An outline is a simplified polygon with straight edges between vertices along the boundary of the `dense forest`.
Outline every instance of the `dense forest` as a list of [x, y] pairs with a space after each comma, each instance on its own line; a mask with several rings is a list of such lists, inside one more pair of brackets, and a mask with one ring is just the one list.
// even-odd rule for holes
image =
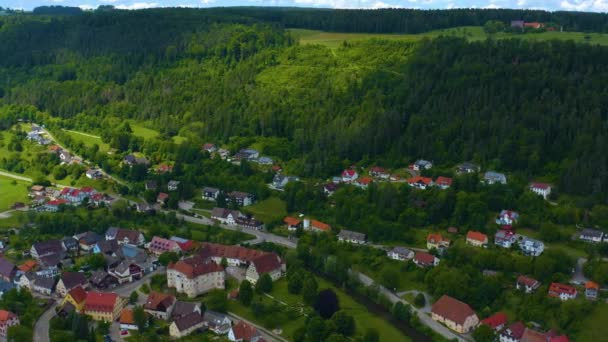
[[[0, 18], [0, 104], [30, 104], [62, 120], [63, 126], [100, 134], [121, 151], [137, 149], [137, 141], [121, 140], [120, 122], [126, 118], [148, 123], [167, 137], [178, 135], [188, 138], [194, 146], [210, 141], [244, 146], [263, 140], [264, 153], [287, 162], [290, 171], [301, 176], [328, 177], [354, 162], [399, 167], [416, 158], [426, 158], [445, 168], [469, 159], [485, 166], [515, 173], [528, 180], [542, 175], [559, 185], [561, 192], [606, 198], [608, 191], [606, 117], [608, 101], [608, 48], [564, 42], [532, 42], [513, 40], [473, 42], [447, 37], [410, 43], [378, 40], [344, 44], [335, 50], [320, 46], [298, 46], [282, 27], [290, 25], [279, 14], [293, 12], [279, 9], [272, 11], [239, 8], [222, 10], [160, 9], [141, 11], [98, 11], [69, 16], [17, 15]], [[576, 25], [605, 20], [605, 15], [566, 13]], [[481, 21], [512, 16], [498, 11], [472, 11]], [[459, 11], [418, 11], [415, 15], [457, 16]], [[402, 11], [345, 11], [373, 15], [399, 16]], [[558, 21], [558, 13], [540, 12], [536, 19]], [[444, 25], [476, 24], [454, 20]], [[257, 13], [277, 14], [274, 18], [262, 18]], [[536, 12], [517, 12], [517, 17]]]

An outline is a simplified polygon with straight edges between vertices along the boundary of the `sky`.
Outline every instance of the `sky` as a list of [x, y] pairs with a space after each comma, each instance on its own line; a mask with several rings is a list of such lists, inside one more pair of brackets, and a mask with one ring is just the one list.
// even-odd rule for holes
[[0, 0], [0, 6], [18, 9], [30, 10], [37, 6], [50, 5], [76, 6], [86, 9], [94, 9], [101, 5], [111, 5], [121, 9], [139, 9], [155, 7], [197, 7], [242, 6], [289, 6], [335, 8], [405, 8], [428, 9], [467, 8], [516, 8], [541, 9], [553, 11], [562, 10], [600, 12], [608, 12], [608, 0]]

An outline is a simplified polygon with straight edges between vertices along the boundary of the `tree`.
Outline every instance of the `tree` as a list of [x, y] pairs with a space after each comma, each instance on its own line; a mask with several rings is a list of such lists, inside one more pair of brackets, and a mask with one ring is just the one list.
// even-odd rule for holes
[[393, 311], [393, 315], [399, 320], [405, 322], [409, 322], [409, 321], [411, 317], [411, 307], [408, 305], [406, 305], [401, 302], [397, 302], [394, 306]]
[[246, 306], [250, 305], [253, 298], [253, 290], [250, 282], [246, 280], [243, 280], [240, 285], [238, 298], [241, 303]]
[[158, 260], [161, 265], [166, 266], [170, 263], [174, 263], [178, 261], [179, 259], [179, 255], [175, 252], [164, 252], [166, 253], [162, 253], [159, 257]]
[[418, 307], [422, 307], [425, 306], [426, 302], [426, 301], [425, 297], [423, 293], [419, 293], [415, 296], [414, 300], [414, 304]]
[[353, 317], [345, 312], [341, 310], [334, 313], [331, 319], [336, 328], [336, 332], [345, 336], [352, 336], [355, 331], [355, 321]]
[[105, 267], [106, 263], [104, 258], [102, 254], [94, 254], [87, 256], [85, 259], [85, 263], [91, 267], [91, 269], [100, 269], [104, 267]]
[[144, 332], [147, 327], [147, 324], [148, 320], [147, 315], [141, 306], [138, 306], [133, 309], [133, 317], [134, 321], [138, 328], [139, 332]]
[[299, 294], [302, 290], [303, 283], [302, 276], [300, 272], [294, 274], [288, 278], [288, 292], [292, 294]]
[[273, 284], [272, 279], [268, 273], [264, 273], [258, 280], [255, 287], [256, 292], [260, 294], [263, 293], [269, 293], [272, 289]]
[[314, 304], [314, 308], [319, 314], [323, 319], [328, 319], [335, 313], [340, 309], [338, 297], [332, 289], [325, 289], [319, 293], [316, 300]]
[[489, 34], [493, 34], [504, 31], [505, 27], [505, 25], [502, 21], [494, 20], [489, 20], [491, 21], [487, 21], [484, 25], [484, 31]]
[[138, 291], [133, 291], [130, 295], [129, 299], [129, 303], [132, 305], [136, 304], [138, 300], [139, 296], [137, 292]]
[[303, 283], [302, 289], [302, 293], [303, 299], [305, 303], [310, 305], [314, 303], [317, 297], [318, 285], [318, 284], [314, 276], [310, 275], [308, 275], [305, 279]]
[[7, 333], [7, 341], [33, 341], [33, 333], [32, 329], [27, 327], [23, 325], [17, 325], [15, 326], [9, 327]]
[[228, 304], [226, 291], [222, 290], [213, 290], [206, 296], [208, 297], [207, 302], [207, 306], [210, 310], [222, 312], [226, 312]]
[[388, 266], [383, 269], [381, 274], [382, 284], [386, 287], [390, 289], [394, 289], [398, 287], [399, 285], [399, 273], [393, 268], [389, 266]]
[[368, 328], [366, 331], [366, 332], [363, 339], [364, 342], [379, 342], [379, 334], [377, 330], [373, 328]]
[[472, 334], [473, 337], [476, 342], [491, 342], [495, 340], [495, 333], [493, 329], [489, 326], [484, 324], [475, 329]]
[[221, 262], [221, 266], [225, 268], [228, 267], [228, 262], [226, 258], [227, 257], [222, 257]]

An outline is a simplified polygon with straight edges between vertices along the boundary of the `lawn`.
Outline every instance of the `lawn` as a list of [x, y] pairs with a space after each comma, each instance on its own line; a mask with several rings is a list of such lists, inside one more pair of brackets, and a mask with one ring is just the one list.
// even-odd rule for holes
[[8, 177], [0, 176], [0, 193], [2, 194], [0, 197], [0, 212], [7, 210], [16, 202], [27, 202], [28, 198], [28, 188], [30, 184], [26, 182], [22, 181], [16, 181]]
[[259, 202], [253, 205], [242, 208], [244, 211], [253, 215], [258, 219], [266, 223], [282, 220], [287, 214], [286, 203], [280, 199], [275, 197], [272, 197], [265, 200]]
[[157, 137], [160, 133], [158, 131], [144, 127], [143, 125], [132, 122], [130, 122], [130, 126], [133, 132], [133, 135], [146, 139], [149, 139]]
[[586, 317], [581, 319], [581, 326], [577, 335], [571, 340], [576, 341], [598, 341], [603, 340], [603, 336], [608, 336], [608, 319], [608, 304], [604, 303], [598, 303], [592, 313]]
[[79, 143], [79, 142], [83, 143], [86, 147], [91, 147], [96, 144], [98, 145], [101, 151], [107, 152], [109, 149], [109, 145], [104, 143], [101, 138], [101, 137], [83, 132], [76, 131], [72, 130], [65, 130], [64, 128], [64, 133], [68, 134], [75, 142]]
[[[379, 34], [357, 33], [346, 33], [328, 32], [300, 29], [291, 29], [289, 30], [294, 38], [298, 39], [301, 44], [319, 44], [327, 46], [331, 48], [337, 48], [345, 41], [354, 42], [369, 39], [385, 39], [409, 42], [416, 41], [425, 38], [432, 38], [440, 36], [446, 36], [463, 37], [471, 41], [476, 41], [488, 39], [489, 35], [484, 32], [482, 27], [469, 26], [432, 31], [419, 34]], [[608, 34], [594, 33], [570, 32], [555, 32], [532, 33], [522, 34], [504, 33], [494, 34], [493, 39], [504, 39], [515, 38], [534, 41], [555, 40], [571, 40], [576, 42], [603, 45], [608, 45]]]

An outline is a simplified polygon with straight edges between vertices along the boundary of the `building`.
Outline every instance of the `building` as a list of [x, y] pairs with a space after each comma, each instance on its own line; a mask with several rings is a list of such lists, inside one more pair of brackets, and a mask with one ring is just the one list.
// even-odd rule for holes
[[444, 324], [450, 329], [462, 334], [470, 333], [479, 323], [478, 317], [469, 305], [447, 295], [443, 295], [438, 301], [433, 304], [431, 311], [432, 319]]
[[176, 301], [171, 315], [171, 319], [175, 320], [182, 317], [186, 316], [191, 313], [196, 312], [198, 312], [200, 316], [201, 312], [200, 304], [192, 302]]
[[394, 260], [403, 261], [411, 259], [414, 257], [414, 252], [411, 250], [404, 247], [399, 247], [397, 246], [387, 252], [387, 256], [392, 259]]
[[258, 159], [260, 155], [259, 156], [259, 151], [252, 149], [241, 149], [240, 151], [235, 154], [234, 159], [237, 160], [246, 160], [253, 161]]
[[143, 272], [142, 268], [137, 263], [126, 260], [122, 260], [117, 266], [113, 268], [109, 268], [108, 274], [116, 278], [119, 285], [120, 284], [129, 283], [139, 279], [143, 276]]
[[179, 187], [180, 182], [179, 181], [171, 180], [170, 182], [169, 180], [167, 187], [168, 191], [177, 191]]
[[294, 231], [298, 229], [298, 228], [302, 228], [302, 221], [296, 218], [287, 216], [289, 217], [285, 217], [283, 221], [287, 227], [288, 230], [290, 231]]
[[433, 166], [432, 162], [425, 160], [420, 159], [420, 160], [415, 161], [412, 168], [415, 171], [428, 170], [432, 168]]
[[529, 187], [530, 191], [531, 191], [541, 196], [545, 199], [551, 194], [552, 186], [549, 184], [545, 183], [541, 183], [535, 182], [536, 183], [531, 183]]
[[37, 242], [33, 244], [30, 250], [30, 255], [35, 259], [39, 261], [43, 257], [54, 254], [60, 254], [64, 252], [64, 247], [61, 241], [53, 239], [54, 240], [49, 240]]
[[202, 199], [210, 201], [216, 201], [220, 193], [220, 190], [216, 188], [208, 187], [204, 187], [202, 191]]
[[212, 153], [216, 152], [218, 149], [216, 145], [212, 143], [205, 143], [203, 146], [203, 150], [204, 150], [211, 154]]
[[538, 240], [532, 239], [528, 237], [524, 237], [520, 242], [520, 248], [525, 255], [532, 256], [540, 256], [544, 251], [544, 243]]
[[68, 292], [65, 296], [62, 302], [61, 306], [63, 307], [68, 303], [74, 307], [77, 312], [83, 312], [86, 302], [87, 292], [81, 287], [75, 287]]
[[155, 191], [157, 188], [157, 182], [152, 180], [148, 181], [146, 181], [144, 185], [145, 189], [145, 190], [150, 191]]
[[136, 230], [125, 229], [114, 227], [110, 227], [105, 234], [105, 239], [108, 241], [115, 241], [121, 245], [125, 244], [129, 244], [137, 246], [145, 245], [145, 239], [144, 234]]
[[599, 295], [600, 288], [599, 284], [592, 281], [589, 281], [585, 283], [585, 297], [588, 299], [593, 300], [597, 300]]
[[450, 243], [450, 240], [448, 239], [443, 238], [441, 234], [437, 233], [429, 233], [426, 240], [427, 242], [426, 246], [428, 250], [432, 249], [436, 249], [438, 250], [440, 249], [449, 247]]
[[246, 341], [251, 342], [256, 341], [260, 336], [260, 335], [256, 328], [250, 325], [243, 321], [239, 321], [238, 323], [231, 328], [228, 334], [228, 340], [235, 342]]
[[224, 208], [219, 208], [217, 207], [212, 209], [211, 218], [218, 221], [223, 224], [231, 226], [237, 225], [237, 221], [243, 214], [237, 210], [233, 210]]
[[496, 220], [496, 223], [502, 226], [511, 226], [517, 222], [519, 217], [519, 215], [517, 212], [509, 210], [502, 210], [499, 214]]
[[604, 236], [605, 234], [601, 231], [589, 228], [584, 228], [579, 235], [579, 239], [586, 242], [599, 243], [603, 241], [604, 240]]
[[117, 285], [117, 281], [114, 277], [109, 275], [107, 272], [103, 271], [97, 271], [92, 274], [89, 281], [92, 286], [99, 289], [106, 289], [113, 286]]
[[501, 312], [499, 312], [485, 319], [481, 320], [480, 324], [489, 326], [491, 328], [495, 331], [500, 331], [504, 328], [508, 321], [508, 318], [506, 314]]
[[452, 178], [441, 176], [439, 176], [434, 182], [435, 185], [442, 189], [447, 189], [451, 186], [453, 181]]
[[124, 308], [121, 312], [119, 320], [120, 328], [120, 330], [138, 330], [138, 326], [135, 323], [134, 317], [133, 314], [133, 310], [128, 308]]
[[408, 179], [407, 181], [409, 185], [413, 187], [418, 189], [425, 190], [429, 187], [433, 185], [433, 182], [431, 178], [419, 176], [415, 176], [413, 177]]
[[177, 319], [169, 325], [169, 333], [172, 338], [179, 338], [187, 336], [198, 329], [204, 328], [204, 323], [203, 318], [199, 312], [193, 312]]
[[218, 335], [223, 335], [228, 334], [232, 326], [232, 322], [228, 316], [211, 310], [206, 310], [203, 316], [204, 325], [211, 331]]
[[225, 275], [223, 267], [212, 261], [208, 261], [199, 256], [194, 256], [189, 258], [181, 260], [174, 264], [170, 263], [167, 268], [167, 281], [168, 287], [174, 287], [178, 293], [183, 293], [192, 298], [210, 291], [214, 289], [225, 289], [224, 279]]
[[98, 179], [102, 178], [103, 174], [101, 171], [101, 170], [95, 168], [91, 168], [87, 170], [85, 174], [87, 178], [92, 179]]
[[338, 189], [339, 187], [340, 186], [336, 183], [331, 182], [324, 185], [323, 190], [324, 194], [329, 197], [329, 196], [333, 195]]
[[17, 315], [9, 311], [4, 310], [0, 310], [0, 339], [5, 340], [6, 340], [7, 336], [8, 328], [15, 326], [20, 324], [20, 321]]
[[152, 254], [159, 256], [164, 253], [173, 252], [177, 253], [181, 251], [181, 250], [177, 242], [167, 239], [162, 238], [157, 236], [154, 236], [150, 243], [148, 247], [148, 251]]
[[462, 174], [475, 173], [480, 171], [480, 167], [472, 163], [468, 162], [464, 162], [464, 163], [458, 165], [456, 168], [457, 173]]
[[330, 225], [320, 221], [316, 220], [310, 220], [310, 225], [306, 224], [307, 220], [305, 220], [305, 229], [309, 229], [314, 232], [329, 232], [331, 231], [331, 227]]
[[511, 248], [513, 244], [517, 241], [515, 234], [511, 231], [503, 230], [499, 230], [495, 235], [495, 245], [505, 248]]
[[254, 197], [252, 194], [244, 192], [237, 191], [233, 191], [229, 193], [228, 192], [226, 199], [227, 203], [231, 203], [230, 204], [234, 203], [240, 207], [248, 206], [254, 203]]
[[487, 235], [480, 232], [474, 231], [469, 231], [468, 233], [467, 231], [466, 242], [468, 244], [477, 247], [487, 246], [488, 242], [488, 238]]
[[160, 293], [156, 292], [151, 292], [148, 296], [145, 303], [143, 307], [145, 312], [158, 319], [167, 320], [170, 318], [176, 299], [174, 296]]
[[85, 300], [84, 313], [90, 316], [94, 320], [109, 322], [116, 320], [119, 316], [125, 304], [125, 300], [117, 295], [116, 293], [108, 293], [93, 291], [88, 292]]
[[500, 173], [493, 171], [487, 171], [484, 175], [483, 180], [486, 184], [490, 185], [495, 184], [507, 184], [507, 180], [506, 176], [502, 173]]
[[62, 297], [66, 296], [69, 291], [77, 287], [85, 288], [89, 285], [84, 273], [78, 272], [64, 272], [58, 282], [56, 288], [57, 293]]
[[359, 176], [356, 170], [352, 169], [346, 169], [348, 170], [344, 170], [341, 175], [342, 179], [342, 182], [349, 183], [350, 183], [356, 180], [358, 177]]
[[541, 285], [540, 282], [532, 278], [527, 277], [522, 275], [521, 275], [517, 278], [516, 283], [516, 287], [517, 289], [525, 292], [526, 293], [531, 293], [537, 289]]
[[32, 290], [37, 293], [48, 296], [51, 296], [55, 289], [56, 279], [52, 277], [35, 276], [34, 279]]
[[571, 286], [559, 283], [551, 283], [548, 292], [549, 297], [558, 298], [563, 301], [576, 298], [577, 294], [577, 289]]
[[520, 342], [526, 328], [524, 324], [518, 321], [513, 323], [503, 330], [498, 336], [500, 342]]
[[36, 275], [32, 272], [28, 272], [22, 274], [18, 276], [14, 279], [14, 282], [17, 288], [21, 290], [22, 289], [32, 290], [35, 276]]
[[354, 244], [365, 244], [366, 242], [366, 235], [362, 233], [342, 229], [339, 233], [337, 237], [340, 242], [346, 242]]
[[390, 173], [383, 168], [381, 167], [375, 166], [369, 169], [369, 175], [376, 178], [384, 179], [386, 180], [390, 178]]
[[362, 189], [367, 189], [368, 186], [373, 182], [373, 178], [368, 176], [364, 176], [357, 179], [353, 182], [354, 185]]
[[15, 276], [17, 271], [17, 268], [14, 263], [13, 263], [9, 261], [3, 257], [0, 257], [0, 279], [7, 282], [11, 282]]
[[247, 269], [246, 274], [246, 280], [252, 283], [252, 284], [256, 284], [260, 277], [264, 274], [268, 274], [274, 282], [282, 276], [284, 269], [284, 264], [281, 259], [277, 254], [273, 253], [267, 253], [257, 257], [252, 260]]
[[198, 255], [205, 260], [211, 260], [218, 264], [222, 264], [222, 259], [225, 259], [228, 265], [237, 267], [248, 266], [252, 261], [260, 256], [269, 253], [240, 246], [230, 246], [218, 244], [206, 243], [202, 243], [202, 245]]
[[89, 231], [80, 234], [74, 235], [73, 238], [78, 241], [79, 247], [82, 251], [87, 252], [92, 252], [93, 249], [98, 242], [103, 240], [101, 236], [93, 232]]
[[512, 20], [511, 23], [511, 28], [523, 29], [521, 30], [523, 30], [525, 23], [523, 20]]
[[416, 252], [413, 259], [414, 264], [415, 264], [420, 267], [433, 267], [438, 265], [440, 260], [436, 257], [428, 253], [422, 252]]
[[169, 194], [161, 192], [157, 195], [157, 203], [163, 205], [165, 205], [169, 197]]
[[288, 183], [292, 182], [299, 181], [299, 177], [293, 176], [288, 176], [280, 174], [277, 173], [273, 178], [272, 184], [272, 188], [280, 190], [284, 188]]

